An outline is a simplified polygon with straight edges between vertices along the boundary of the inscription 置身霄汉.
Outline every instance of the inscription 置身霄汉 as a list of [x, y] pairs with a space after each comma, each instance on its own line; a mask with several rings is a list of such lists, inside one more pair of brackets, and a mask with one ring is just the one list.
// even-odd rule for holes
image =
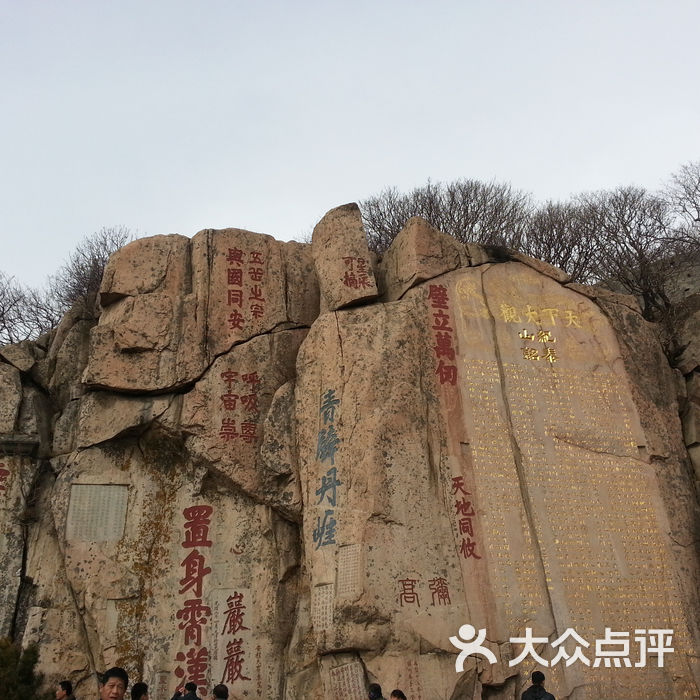
[[69, 540], [92, 542], [120, 540], [123, 536], [126, 519], [128, 496], [128, 486], [109, 484], [75, 484], [71, 487], [65, 537]]
[[332, 695], [335, 698], [342, 698], [345, 700], [366, 700], [365, 680], [363, 666], [358, 662], [353, 662], [332, 668], [329, 673]]

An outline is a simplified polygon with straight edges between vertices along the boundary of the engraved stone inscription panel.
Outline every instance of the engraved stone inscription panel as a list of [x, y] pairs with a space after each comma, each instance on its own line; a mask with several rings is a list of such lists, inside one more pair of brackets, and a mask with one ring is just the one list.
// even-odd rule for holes
[[67, 540], [92, 541], [118, 541], [123, 535], [126, 516], [128, 496], [128, 487], [124, 485], [82, 484], [76, 484], [71, 487], [70, 501], [67, 520], [66, 535]]
[[313, 627], [316, 632], [332, 628], [333, 624], [333, 612], [334, 588], [333, 584], [324, 584], [312, 588], [311, 605], [311, 616]]
[[361, 569], [361, 554], [362, 548], [359, 543], [340, 547], [338, 553], [337, 592], [337, 596], [354, 596], [360, 593], [362, 588]]
[[342, 698], [346, 700], [365, 700], [366, 694], [364, 687], [364, 674], [362, 665], [358, 662], [352, 662], [352, 663], [341, 665], [330, 670], [330, 678], [333, 697]]
[[[680, 696], [689, 689], [685, 655], [690, 656], [691, 643], [655, 508], [653, 471], [638, 453], [645, 442], [621, 362], [616, 338], [602, 313], [590, 302], [527, 269], [515, 266], [483, 272], [483, 305], [477, 304], [480, 286], [473, 278], [480, 273], [469, 271], [456, 284], [460, 306], [458, 333], [460, 355], [459, 380], [467, 436], [465, 454], [473, 469], [477, 501], [484, 509], [485, 548], [496, 590], [504, 602], [495, 601], [513, 631], [526, 625], [546, 633], [553, 627], [537, 612], [551, 608], [557, 629], [573, 628], [588, 641], [602, 638], [607, 627], [625, 633], [644, 628], [673, 629], [675, 653], [665, 660], [666, 669], [615, 668], [609, 677], [603, 668], [564, 669], [569, 687], [586, 681], [625, 697], [664, 697], [673, 685]], [[551, 682], [554, 693], [562, 681], [552, 668]], [[484, 307], [492, 322], [483, 324]]]
[[157, 672], [155, 675], [155, 693], [149, 693], [149, 698], [152, 694], [155, 700], [168, 700], [172, 695], [171, 684], [171, 674], [167, 672]]

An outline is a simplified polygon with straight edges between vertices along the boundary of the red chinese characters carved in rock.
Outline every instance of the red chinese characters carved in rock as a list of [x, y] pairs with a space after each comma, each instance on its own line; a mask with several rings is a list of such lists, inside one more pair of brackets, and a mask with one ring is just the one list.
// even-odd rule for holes
[[176, 676], [180, 679], [195, 683], [199, 686], [204, 686], [207, 682], [206, 674], [208, 670], [209, 660], [209, 653], [207, 647], [202, 647], [198, 649], [192, 648], [188, 649], [186, 653], [180, 652], [176, 655], [176, 661], [185, 664], [185, 669], [178, 665], [174, 672]]
[[418, 580], [414, 579], [400, 579], [399, 582], [401, 589], [399, 596], [399, 600], [402, 607], [406, 604], [413, 604], [420, 606], [418, 594], [415, 589]]
[[453, 330], [449, 313], [449, 300], [447, 289], [444, 285], [428, 285], [428, 300], [433, 311], [433, 323], [432, 328], [435, 341], [433, 348], [438, 363], [435, 373], [438, 377], [440, 384], [448, 384], [455, 386], [457, 382], [456, 352], [453, 343]]
[[176, 618], [179, 622], [178, 628], [184, 632], [183, 641], [185, 646], [191, 647], [185, 652], [177, 652], [176, 659], [178, 665], [175, 670], [175, 675], [181, 679], [186, 679], [199, 685], [206, 685], [209, 665], [209, 653], [207, 648], [202, 646], [202, 635], [203, 627], [208, 624], [211, 617], [211, 610], [202, 600], [204, 578], [212, 572], [198, 548], [210, 548], [213, 542], [209, 539], [209, 529], [213, 507], [206, 505], [197, 505], [183, 509], [185, 538], [181, 544], [182, 548], [189, 551], [181, 564], [184, 576], [180, 580], [179, 595], [188, 594], [195, 596], [186, 600], [176, 614]]
[[[466, 489], [464, 482], [464, 477], [460, 475], [452, 478], [452, 494], [458, 496], [454, 503], [459, 533], [462, 536], [459, 550], [462, 557], [467, 558], [481, 559], [476, 549], [476, 542], [471, 539], [474, 537], [473, 520], [476, 516], [472, 501], [465, 498], [472, 495]], [[463, 495], [459, 498], [459, 494]]]
[[[246, 417], [238, 422], [233, 416], [223, 416], [219, 431], [219, 436], [222, 441], [229, 442], [240, 439], [248, 444], [255, 444], [257, 440], [258, 400], [258, 388], [262, 381], [256, 372], [245, 373], [241, 374], [230, 369], [221, 373], [221, 377], [226, 385], [226, 391], [219, 396], [225, 412], [231, 412], [242, 408]], [[238, 386], [235, 391], [240, 393], [234, 393], [234, 387], [237, 382]], [[240, 388], [240, 382], [245, 386]]]
[[234, 639], [227, 643], [226, 651], [224, 675], [222, 679], [222, 683], [233, 683], [238, 680], [249, 680], [251, 679], [243, 674], [243, 665], [245, 661], [245, 650], [242, 648], [243, 640], [239, 639]]
[[360, 257], [344, 257], [343, 261], [346, 267], [342, 281], [345, 286], [355, 289], [362, 289], [372, 287], [372, 282], [369, 277], [368, 272], [368, 260]]
[[261, 284], [265, 275], [265, 260], [262, 252], [256, 250], [246, 251], [236, 248], [229, 248], [226, 254], [227, 269], [226, 273], [227, 277], [226, 304], [232, 308], [227, 318], [228, 328], [232, 331], [244, 329], [245, 317], [242, 312], [244, 308], [248, 309], [252, 317], [261, 318], [265, 312], [265, 301], [264, 290]]
[[239, 630], [250, 630], [244, 624], [244, 618], [246, 607], [243, 603], [243, 594], [235, 591], [233, 595], [227, 598], [227, 607], [226, 614], [222, 635], [228, 634], [232, 635], [236, 634]]

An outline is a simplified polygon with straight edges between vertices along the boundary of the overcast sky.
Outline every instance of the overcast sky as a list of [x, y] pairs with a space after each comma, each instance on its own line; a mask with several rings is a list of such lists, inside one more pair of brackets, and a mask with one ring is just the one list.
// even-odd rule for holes
[[544, 199], [629, 183], [655, 188], [684, 162], [700, 159], [700, 2], [696, 0], [475, 1], [471, 0], [317, 2], [113, 0], [60, 1], [0, 0], [0, 202], [1, 270], [36, 286], [58, 267], [82, 237], [105, 226], [125, 225], [142, 235], [177, 233], [191, 236], [203, 228], [242, 227], [287, 239], [305, 235], [329, 208], [373, 195], [389, 185], [408, 190], [426, 182], [463, 177], [504, 181]]

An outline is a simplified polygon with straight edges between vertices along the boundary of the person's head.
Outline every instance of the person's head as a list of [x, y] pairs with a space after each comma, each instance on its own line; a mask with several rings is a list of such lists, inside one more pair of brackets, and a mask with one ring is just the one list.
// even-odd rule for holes
[[184, 687], [186, 692], [196, 694], [197, 690], [197, 686], [196, 684], [192, 682], [187, 682]]
[[222, 700], [227, 700], [229, 696], [228, 690], [227, 686], [223, 684], [219, 684], [213, 688], [213, 697]]
[[380, 685], [376, 683], [369, 684], [368, 692], [368, 696], [369, 700], [380, 700], [382, 697], [382, 690]]
[[59, 683], [55, 695], [57, 700], [63, 700], [69, 697], [72, 693], [72, 684], [69, 680], [64, 680]]
[[131, 689], [131, 696], [132, 700], [149, 700], [148, 695], [148, 685], [143, 682], [138, 682], [133, 685]]
[[397, 689], [394, 689], [391, 694], [389, 699], [394, 698], [398, 700], [407, 700], [406, 696], [405, 695], [401, 690]]
[[535, 685], [542, 685], [545, 679], [545, 675], [540, 671], [534, 671], [531, 676], [532, 683]]
[[112, 667], [103, 673], [99, 691], [101, 700], [123, 700], [128, 684], [128, 674], [122, 667]]

